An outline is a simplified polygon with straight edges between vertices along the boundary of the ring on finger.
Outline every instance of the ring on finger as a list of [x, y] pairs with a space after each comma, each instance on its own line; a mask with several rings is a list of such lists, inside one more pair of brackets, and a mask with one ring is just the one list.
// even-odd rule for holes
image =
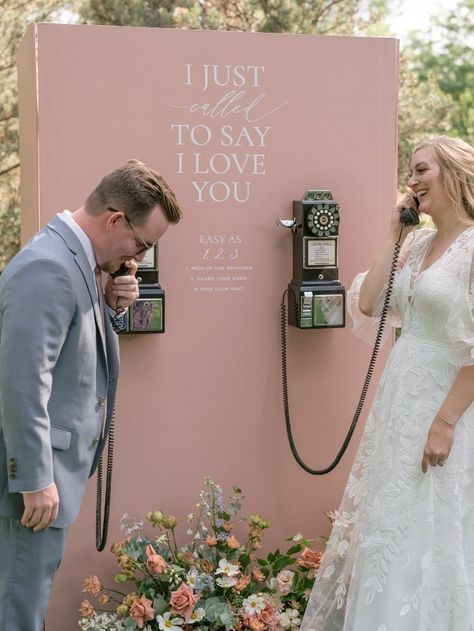
[[446, 461], [444, 460], [446, 459], [440, 459], [437, 464], [438, 464], [438, 466], [442, 467], [444, 466]]

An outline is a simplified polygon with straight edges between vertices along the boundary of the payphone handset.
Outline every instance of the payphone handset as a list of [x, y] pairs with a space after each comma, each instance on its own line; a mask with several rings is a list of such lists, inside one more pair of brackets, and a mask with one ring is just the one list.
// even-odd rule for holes
[[[296, 461], [305, 471], [313, 475], [324, 475], [333, 470], [340, 461], [350, 442], [362, 411], [380, 347], [386, 322], [401, 244], [401, 240], [404, 227], [419, 225], [419, 217], [417, 212], [411, 208], [405, 208], [400, 214], [400, 233], [396, 242], [378, 329], [371, 358], [353, 419], [343, 443], [332, 463], [323, 469], [313, 469], [304, 462], [296, 449], [292, 433], [289, 409], [287, 369], [287, 350], [286, 331], [287, 325], [285, 296], [292, 297], [293, 309], [289, 309], [288, 323], [299, 328], [330, 328], [344, 326], [345, 291], [338, 281], [337, 252], [337, 242], [340, 219], [339, 214], [339, 206], [333, 199], [329, 191], [314, 190], [307, 191], [300, 202], [293, 202], [294, 218], [290, 220], [279, 219], [279, 224], [293, 231], [293, 278], [283, 296], [281, 304], [281, 356], [283, 400], [286, 429], [291, 450]], [[414, 201], [419, 206], [418, 200], [415, 196]]]

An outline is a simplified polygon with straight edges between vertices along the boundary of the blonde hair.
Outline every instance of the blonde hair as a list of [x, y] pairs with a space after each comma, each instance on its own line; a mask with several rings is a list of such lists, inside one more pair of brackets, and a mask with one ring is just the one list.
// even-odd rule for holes
[[474, 222], [474, 148], [468, 143], [459, 138], [455, 138], [444, 135], [440, 135], [424, 141], [414, 149], [413, 153], [424, 148], [431, 148], [436, 161], [440, 168], [442, 186], [456, 213], [465, 220], [466, 214]]

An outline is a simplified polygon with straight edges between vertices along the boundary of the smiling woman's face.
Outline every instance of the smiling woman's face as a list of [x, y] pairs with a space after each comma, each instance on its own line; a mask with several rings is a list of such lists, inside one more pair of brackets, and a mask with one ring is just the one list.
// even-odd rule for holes
[[430, 147], [425, 147], [420, 149], [414, 153], [411, 161], [410, 172], [410, 176], [408, 180], [408, 185], [416, 195], [420, 203], [419, 210], [430, 215], [438, 215], [449, 208], [449, 201], [442, 183], [440, 166], [435, 159], [433, 151]]

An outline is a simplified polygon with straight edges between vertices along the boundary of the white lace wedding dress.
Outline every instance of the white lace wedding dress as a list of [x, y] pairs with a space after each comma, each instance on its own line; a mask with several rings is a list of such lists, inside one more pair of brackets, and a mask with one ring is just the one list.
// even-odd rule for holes
[[[391, 304], [392, 324], [402, 325], [402, 333], [392, 349], [379, 385], [318, 576], [301, 627], [301, 631], [474, 631], [474, 404], [469, 407], [457, 424], [452, 451], [444, 467], [430, 467], [425, 475], [420, 469], [429, 426], [462, 366], [474, 363], [473, 279], [474, 226], [461, 234], [437, 261], [423, 272], [419, 271], [435, 231], [419, 230], [408, 236], [402, 251], [403, 261], [396, 276]], [[374, 326], [374, 319], [363, 316], [358, 310], [358, 291], [364, 276], [360, 274], [355, 280], [348, 299], [356, 329], [363, 333]]]

